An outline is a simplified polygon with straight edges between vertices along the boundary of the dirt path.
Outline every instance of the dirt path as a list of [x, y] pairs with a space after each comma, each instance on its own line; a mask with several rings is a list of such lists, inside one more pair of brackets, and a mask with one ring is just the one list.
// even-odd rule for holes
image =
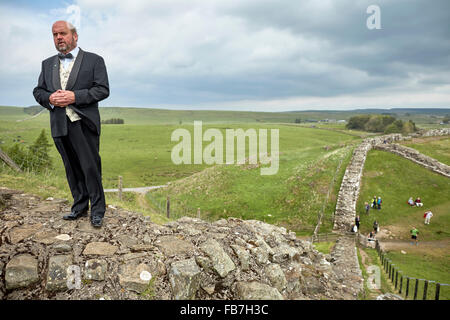
[[[122, 191], [125, 192], [135, 192], [143, 194], [147, 193], [148, 191], [160, 188], [166, 187], [168, 185], [160, 185], [158, 186], [139, 187], [135, 188], [123, 188]], [[118, 189], [105, 189], [104, 192], [118, 192]]]
[[[371, 258], [367, 255], [365, 251], [361, 249], [359, 249], [359, 252], [361, 256], [361, 260], [363, 265], [366, 270], [369, 266], [374, 264], [374, 263]], [[375, 300], [377, 296], [383, 294], [383, 293], [381, 290], [377, 289], [369, 289], [370, 295], [367, 297], [366, 298], [373, 300]], [[367, 281], [366, 278], [365, 281]]]
[[450, 239], [439, 240], [433, 241], [420, 241], [420, 238], [417, 246], [408, 240], [380, 240], [379, 242], [381, 246], [384, 251], [402, 251], [406, 253], [412, 253], [423, 254], [442, 257], [446, 255], [450, 252]]

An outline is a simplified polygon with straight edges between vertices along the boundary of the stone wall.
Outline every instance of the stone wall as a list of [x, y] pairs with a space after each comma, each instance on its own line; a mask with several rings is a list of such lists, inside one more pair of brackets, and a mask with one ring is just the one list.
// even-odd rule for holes
[[[416, 150], [395, 144], [396, 141], [410, 140], [412, 136], [403, 136], [400, 134], [391, 134], [365, 139], [354, 151], [352, 157], [346, 169], [337, 198], [337, 202], [334, 217], [334, 224], [333, 231], [343, 234], [338, 240], [331, 254], [333, 258], [333, 269], [341, 278], [349, 281], [348, 289], [356, 297], [359, 292], [363, 289], [363, 280], [357, 257], [355, 242], [355, 238], [343, 235], [349, 231], [354, 223], [356, 215], [356, 205], [359, 195], [364, 165], [368, 152], [373, 148], [393, 152], [428, 168], [443, 175], [448, 176], [450, 172], [449, 167], [431, 158], [421, 154]], [[421, 136], [437, 136], [450, 134], [450, 129], [439, 129], [437, 130], [431, 130], [419, 135]], [[366, 246], [374, 246], [374, 243], [368, 241], [361, 235], [362, 239], [361, 243]]]
[[432, 171], [440, 174], [450, 178], [450, 166], [442, 163], [433, 158], [429, 157], [412, 148], [397, 144], [380, 144], [375, 146], [376, 149], [390, 152], [399, 155], [416, 163]]
[[425, 137], [434, 136], [439, 136], [450, 135], [450, 128], [442, 128], [438, 129], [431, 129], [426, 131], [421, 134], [421, 136]]
[[[364, 165], [368, 151], [374, 148], [395, 153], [399, 155], [415, 162], [433, 171], [444, 175], [450, 178], [450, 170], [448, 166], [430, 157], [426, 156], [415, 150], [395, 143], [399, 141], [411, 140], [411, 136], [403, 136], [400, 134], [389, 134], [366, 139], [355, 149], [351, 160], [345, 172], [338, 195], [336, 208], [334, 216], [334, 231], [349, 231], [354, 221], [356, 214], [356, 204], [359, 194], [361, 181]], [[441, 129], [436, 129], [414, 134], [414, 136], [420, 136], [424, 137], [450, 135], [450, 129], [445, 128]]]
[[349, 283], [339, 268], [334, 270], [334, 259], [339, 261], [339, 256], [325, 255], [315, 250], [309, 241], [298, 240], [294, 232], [259, 221], [234, 219], [220, 220], [212, 223], [185, 217], [165, 225], [154, 224], [140, 214], [108, 206], [102, 229], [91, 228], [88, 218], [82, 218], [77, 221], [63, 221], [61, 216], [70, 209], [66, 201], [55, 199], [41, 200], [36, 197], [2, 188], [0, 194], [6, 205], [0, 214], [0, 299], [58, 299], [62, 300], [85, 299], [355, 299]]

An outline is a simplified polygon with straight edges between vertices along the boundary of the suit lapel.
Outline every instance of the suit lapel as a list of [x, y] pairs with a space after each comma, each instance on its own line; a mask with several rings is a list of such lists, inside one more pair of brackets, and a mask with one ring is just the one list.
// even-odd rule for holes
[[57, 55], [56, 55], [52, 63], [52, 83], [55, 90], [55, 91], [61, 89], [60, 72], [59, 74], [60, 61]]
[[69, 77], [66, 87], [66, 90], [71, 90], [73, 87], [77, 78], [80, 68], [84, 54], [80, 47], [78, 54], [76, 58]]

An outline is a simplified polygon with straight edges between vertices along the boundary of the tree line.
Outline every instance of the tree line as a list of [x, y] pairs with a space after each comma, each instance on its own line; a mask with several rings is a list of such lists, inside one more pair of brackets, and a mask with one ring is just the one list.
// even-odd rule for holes
[[110, 118], [112, 119], [102, 120], [101, 123], [104, 124], [124, 124], [124, 119], [118, 118]]
[[414, 122], [410, 120], [406, 121], [401, 120], [389, 115], [358, 115], [350, 118], [346, 126], [347, 129], [361, 130], [364, 131], [390, 134], [391, 133], [397, 133], [408, 134], [417, 131], [416, 126]]

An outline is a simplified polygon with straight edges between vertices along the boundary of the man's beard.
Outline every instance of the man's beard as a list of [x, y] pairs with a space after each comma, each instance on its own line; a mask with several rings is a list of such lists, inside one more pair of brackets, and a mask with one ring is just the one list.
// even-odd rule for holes
[[73, 43], [74, 43], [73, 41], [70, 43], [65, 43], [57, 44], [56, 47], [57, 51], [61, 52], [62, 53], [67, 52], [74, 48]]

